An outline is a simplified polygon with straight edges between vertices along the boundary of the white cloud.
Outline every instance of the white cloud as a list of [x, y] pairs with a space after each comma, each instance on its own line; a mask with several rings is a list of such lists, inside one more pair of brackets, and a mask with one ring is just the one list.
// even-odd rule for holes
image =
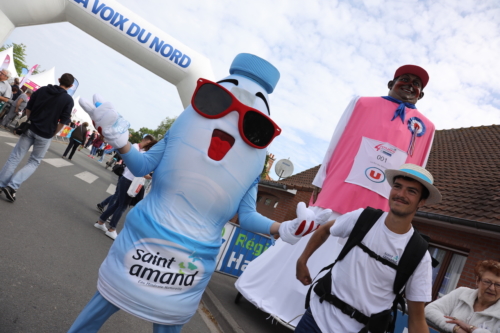
[[[496, 124], [500, 123], [500, 67], [497, 59], [500, 52], [500, 11], [496, 1], [450, 0], [434, 1], [382, 1], [378, 0], [309, 2], [280, 0], [271, 2], [260, 0], [250, 2], [189, 0], [178, 2], [123, 0], [123, 5], [211, 60], [216, 79], [228, 75], [229, 66], [236, 53], [247, 52], [256, 54], [272, 62], [281, 71], [281, 79], [274, 93], [270, 97], [272, 118], [283, 128], [283, 134], [268, 148], [278, 159], [290, 157], [297, 173], [320, 163], [336, 124], [348, 102], [355, 95], [374, 96], [387, 94], [387, 84], [398, 66], [409, 63], [421, 65], [429, 71], [431, 79], [425, 90], [426, 96], [416, 105], [440, 129]], [[163, 80], [68, 24], [58, 24], [16, 29], [9, 40], [28, 45], [28, 63], [40, 63], [46, 69], [56, 66], [57, 74], [73, 71], [82, 83], [77, 93], [89, 98], [96, 91], [110, 99], [131, 122], [133, 128], [154, 127], [166, 116], [175, 116], [183, 110], [175, 88]]]

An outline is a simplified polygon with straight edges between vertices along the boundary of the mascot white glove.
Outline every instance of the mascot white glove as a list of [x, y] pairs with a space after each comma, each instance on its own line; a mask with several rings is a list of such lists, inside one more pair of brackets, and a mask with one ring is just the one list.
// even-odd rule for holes
[[279, 228], [279, 234], [283, 241], [293, 245], [302, 237], [316, 230], [321, 225], [327, 221], [331, 213], [330, 209], [324, 210], [317, 215], [315, 215], [314, 211], [306, 207], [305, 202], [299, 202], [296, 209], [297, 218], [293, 220], [282, 222]]
[[129, 122], [122, 117], [114, 108], [110, 102], [104, 102], [99, 95], [95, 94], [93, 97], [93, 104], [82, 98], [81, 97], [79, 102], [81, 107], [88, 113], [97, 129], [104, 137], [106, 142], [115, 148], [122, 148], [127, 144], [129, 137], [128, 129], [130, 126]]

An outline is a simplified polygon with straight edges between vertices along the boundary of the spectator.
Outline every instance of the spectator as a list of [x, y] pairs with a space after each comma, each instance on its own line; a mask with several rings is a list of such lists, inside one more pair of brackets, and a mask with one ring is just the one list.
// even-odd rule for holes
[[105, 155], [107, 154], [111, 154], [111, 153], [116, 150], [109, 144], [105, 143], [106, 145], [101, 149], [103, 150], [102, 152], [101, 159], [100, 159], [97, 161], [102, 163]]
[[98, 135], [93, 141], [92, 145], [92, 149], [88, 157], [94, 158], [98, 150], [102, 144], [104, 140], [102, 136], [100, 135]]
[[[32, 96], [27, 105], [26, 110], [27, 115], [31, 123], [30, 127], [26, 132], [22, 134], [4, 166], [0, 172], [0, 186], [5, 194], [8, 201], [13, 202], [16, 200], [16, 192], [23, 182], [29, 178], [37, 168], [48, 149], [50, 145], [52, 137], [62, 129], [64, 125], [69, 123], [74, 103], [72, 97], [67, 94], [67, 90], [73, 85], [74, 79], [73, 75], [66, 73], [59, 78], [59, 86], [48, 85], [37, 90]], [[14, 174], [15, 169], [28, 151], [31, 146], [33, 146], [33, 150], [26, 165]]]
[[18, 85], [15, 84], [11, 86], [12, 91], [12, 95], [11, 100], [16, 100], [18, 96], [22, 93], [24, 92], [20, 90]]
[[[127, 193], [134, 177], [131, 171], [126, 167], [123, 175], [119, 179], [113, 198], [109, 198], [97, 206], [100, 211], [103, 207], [102, 203], [109, 203], [108, 207], [101, 215], [98, 221], [93, 225], [97, 228], [105, 231], [105, 235], [113, 239], [117, 237], [116, 227], [123, 213], [130, 204], [132, 199]], [[134, 144], [133, 147], [141, 152], [147, 152], [157, 141], [150, 135], [148, 135], [143, 138], [139, 144]], [[112, 215], [109, 230], [105, 225], [105, 221]]]
[[0, 114], [2, 114], [3, 106], [9, 101], [12, 96], [12, 89], [8, 81], [11, 75], [10, 71], [3, 69], [4, 70], [0, 70]]
[[21, 93], [15, 100], [9, 100], [10, 106], [10, 110], [8, 110], [8, 112], [4, 117], [1, 124], [2, 127], [7, 128], [7, 125], [14, 119], [16, 115], [23, 111], [27, 104], [29, 99], [33, 93], [32, 89], [28, 89], [25, 93]]
[[88, 139], [85, 145], [85, 148], [89, 147], [89, 146], [94, 143], [93, 142], [97, 134], [97, 131], [94, 130], [88, 138]]
[[472, 289], [464, 287], [459, 288], [426, 306], [425, 311], [426, 317], [429, 323], [434, 326], [445, 332], [466, 333], [485, 333], [500, 332], [500, 296], [500, 262], [492, 260], [484, 260], [477, 263], [475, 269], [476, 283], [477, 289]]
[[71, 149], [71, 153], [67, 159], [71, 160], [77, 148], [83, 143], [85, 139], [85, 135], [87, 131], [88, 124], [89, 123], [85, 122], [84, 123], [76, 128], [72, 133], [70, 139], [70, 141], [62, 157], [65, 160], [68, 153]]

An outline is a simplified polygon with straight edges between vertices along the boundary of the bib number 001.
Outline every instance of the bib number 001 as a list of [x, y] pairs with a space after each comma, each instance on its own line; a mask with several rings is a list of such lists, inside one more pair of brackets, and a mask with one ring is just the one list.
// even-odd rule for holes
[[381, 155], [377, 155], [377, 160], [384, 162], [387, 162], [387, 158]]

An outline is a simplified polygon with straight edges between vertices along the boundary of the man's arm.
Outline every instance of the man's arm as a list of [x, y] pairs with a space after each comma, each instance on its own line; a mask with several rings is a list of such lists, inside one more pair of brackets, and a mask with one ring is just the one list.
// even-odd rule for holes
[[6, 97], [0, 96], [0, 101], [7, 102], [9, 102], [10, 99]]
[[59, 132], [65, 125], [61, 123], [58, 123], [55, 133], [52, 135], [55, 136], [58, 132], [59, 134]]
[[307, 262], [311, 255], [327, 240], [330, 235], [330, 229], [335, 222], [335, 219], [324, 224], [313, 233], [305, 248], [303, 252], [297, 261], [296, 268], [296, 277], [302, 284], [307, 285], [311, 284], [312, 280], [309, 271], [307, 267]]
[[30, 110], [26, 108], [25, 111], [26, 109], [26, 114], [27, 118], [29, 118], [31, 113], [31, 110]]
[[407, 300], [408, 310], [408, 323], [409, 333], [415, 333], [430, 332], [425, 318], [425, 302], [416, 302]]
[[24, 100], [20, 97], [19, 97], [16, 104], [15, 112], [18, 112], [20, 105]]

